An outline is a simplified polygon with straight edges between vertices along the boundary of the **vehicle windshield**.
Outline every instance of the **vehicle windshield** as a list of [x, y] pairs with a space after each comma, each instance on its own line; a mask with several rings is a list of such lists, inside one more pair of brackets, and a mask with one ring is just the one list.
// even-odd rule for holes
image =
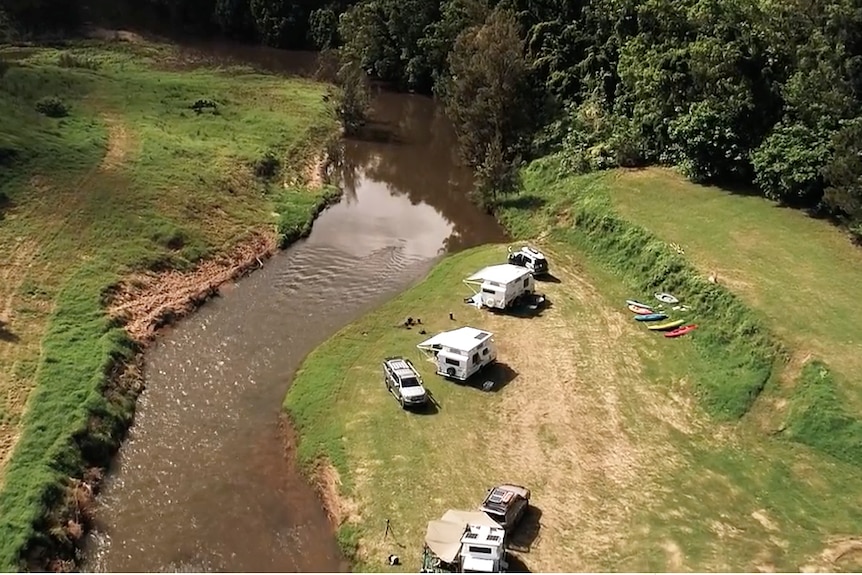
[[414, 377], [406, 377], [401, 379], [401, 387], [418, 387], [420, 384], [418, 380]]

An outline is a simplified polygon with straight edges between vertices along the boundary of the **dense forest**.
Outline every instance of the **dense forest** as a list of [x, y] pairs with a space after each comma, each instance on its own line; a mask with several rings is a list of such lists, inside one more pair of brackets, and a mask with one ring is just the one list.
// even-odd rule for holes
[[[493, 200], [497, 192], [517, 185], [517, 165], [540, 154], [559, 153], [568, 169], [579, 171], [652, 164], [678, 165], [693, 180], [732, 184], [783, 203], [836, 218], [862, 239], [862, 0], [399, 0], [321, 1], [312, 0], [140, 0], [150, 2], [174, 22], [203, 25], [235, 38], [288, 48], [337, 49], [349, 83], [361, 81], [358, 73], [441, 98], [461, 137], [463, 159], [478, 170], [483, 198]], [[7, 0], [5, 19], [21, 30], [47, 26], [70, 26], [85, 17], [78, 0]]]

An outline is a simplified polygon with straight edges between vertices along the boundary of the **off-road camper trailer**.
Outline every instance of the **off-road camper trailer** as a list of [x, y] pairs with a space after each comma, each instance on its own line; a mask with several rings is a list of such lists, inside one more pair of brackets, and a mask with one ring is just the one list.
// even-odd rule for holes
[[482, 513], [454, 510], [449, 509], [440, 520], [429, 522], [427, 527], [421, 572], [502, 573], [508, 570], [506, 531], [498, 524]]
[[435, 365], [437, 374], [453, 379], [464, 381], [482, 369], [496, 360], [497, 350], [492, 333], [471, 327], [462, 327], [457, 329], [438, 334], [416, 345]]
[[526, 296], [532, 296], [535, 289], [535, 281], [532, 273], [527, 268], [506, 263], [486, 267], [463, 280], [475, 293], [471, 300], [479, 307], [504, 310], [512, 306]]

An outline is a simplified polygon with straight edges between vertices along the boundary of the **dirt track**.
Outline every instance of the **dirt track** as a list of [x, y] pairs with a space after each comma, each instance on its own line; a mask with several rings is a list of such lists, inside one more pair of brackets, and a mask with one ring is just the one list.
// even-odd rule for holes
[[651, 500], [651, 478], [675, 464], [674, 451], [655, 434], [636, 434], [628, 407], [635, 402], [647, 408], [644, 416], [660, 419], [683, 431], [697, 426], [692, 413], [683, 406], [667, 406], [667, 397], [650, 386], [641, 373], [633, 341], [643, 336], [624, 313], [608, 306], [597, 291], [562, 254], [550, 253], [559, 283], [542, 283], [539, 288], [546, 293], [552, 305], [539, 318], [525, 319], [502, 315], [490, 315], [488, 327], [500, 334], [500, 355], [519, 376], [504, 392], [504, 409], [500, 414], [501, 441], [509, 440], [513, 450], [506, 462], [510, 474], [533, 479], [536, 503], [541, 509], [541, 530], [530, 554], [524, 557], [531, 571], [592, 570], [617, 543], [630, 534], [626, 530], [632, 514]]

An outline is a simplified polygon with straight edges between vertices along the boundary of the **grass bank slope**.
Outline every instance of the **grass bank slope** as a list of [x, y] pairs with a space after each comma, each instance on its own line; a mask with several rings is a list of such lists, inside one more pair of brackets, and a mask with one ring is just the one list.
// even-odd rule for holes
[[[426, 522], [439, 517], [448, 508], [475, 508], [489, 485], [505, 481], [531, 486], [536, 508], [514, 536], [521, 560], [533, 571], [734, 571], [857, 570], [861, 567], [862, 481], [852, 457], [831, 456], [854, 445], [855, 420], [828, 408], [830, 371], [816, 363], [809, 364], [781, 433], [765, 434], [746, 417], [772, 390], [787, 350], [765, 316], [749, 309], [731, 291], [711, 284], [662, 240], [616, 216], [608, 192], [615, 174], [562, 178], [553, 162], [538, 162], [525, 172], [526, 190], [505, 204], [501, 219], [518, 235], [531, 239], [549, 254], [557, 281], [540, 284], [552, 304], [535, 318], [481, 312], [460, 302], [469, 292], [460, 280], [482, 266], [504, 260], [505, 247], [488, 246], [445, 258], [424, 282], [337, 334], [306, 359], [284, 401], [300, 432], [299, 457], [314, 473], [346, 543], [355, 545], [360, 565], [378, 570], [389, 553], [401, 554], [407, 571], [418, 563]], [[439, 379], [414, 346], [426, 336], [397, 326], [407, 316], [420, 317], [429, 334], [464, 324], [495, 331], [501, 367], [491, 376], [505, 384], [491, 393]], [[684, 318], [703, 326], [685, 339], [669, 340], [643, 329], [623, 306], [625, 298], [647, 299], [657, 289], [675, 290], [693, 309]], [[424, 415], [402, 412], [382, 384], [380, 359], [397, 353], [414, 358], [439, 406]], [[786, 441], [792, 429], [796, 438], [834, 438], [833, 450], [815, 441]], [[393, 529], [384, 540], [386, 519]]]
[[[242, 68], [221, 69], [187, 66], [182, 71], [166, 66], [180, 63], [177, 51], [161, 45], [84, 43], [62, 50], [38, 48], [1, 49], [0, 112], [0, 509], [0, 570], [17, 570], [21, 551], [33, 534], [33, 527], [46, 528], [45, 510], [57, 503], [63, 477], [80, 472], [81, 456], [97, 457], [112, 443], [132, 408], [122, 397], [104, 397], [107, 373], [130, 352], [129, 341], [120, 325], [105, 314], [106, 288], [128, 275], [176, 269], [193, 270], [201, 259], [220, 255], [245, 245], [261, 253], [277, 242], [278, 230], [291, 237], [302, 231], [328, 190], [303, 188], [307, 163], [334, 131], [334, 123], [322, 99], [324, 87], [314, 83], [258, 74]], [[192, 107], [199, 101], [205, 103], [198, 114]], [[255, 173], [274, 176], [266, 183]], [[286, 167], [275, 174], [279, 158]]]
[[855, 316], [862, 285], [862, 250], [852, 244], [842, 232], [824, 222], [808, 217], [797, 210], [785, 209], [765, 199], [732, 194], [716, 188], [694, 185], [668, 170], [651, 169], [617, 173], [608, 187], [609, 196], [615, 208], [631, 221], [647, 227], [664, 239], [682, 246], [688, 258], [702, 270], [717, 272], [719, 280], [759, 311], [799, 358], [794, 367], [799, 371], [803, 359], [810, 356], [822, 358], [848, 385], [845, 390], [862, 414], [862, 324]]

